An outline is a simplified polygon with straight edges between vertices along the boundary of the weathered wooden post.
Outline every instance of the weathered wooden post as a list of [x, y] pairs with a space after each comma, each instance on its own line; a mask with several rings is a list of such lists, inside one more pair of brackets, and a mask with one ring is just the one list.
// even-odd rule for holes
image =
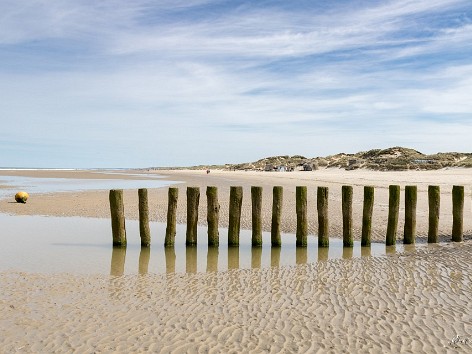
[[175, 243], [176, 229], [176, 218], [178, 197], [178, 193], [179, 189], [176, 187], [170, 187], [168, 190], [168, 199], [167, 222], [165, 238], [165, 242], [164, 243], [165, 247], [173, 247]]
[[228, 238], [228, 246], [239, 246], [240, 226], [241, 211], [243, 194], [243, 190], [241, 186], [230, 186], [230, 196], [229, 215]]
[[354, 247], [354, 242], [352, 232], [352, 210], [353, 190], [352, 186], [348, 186], [344, 185], [346, 186], [342, 186], [342, 203], [343, 225], [343, 247]]
[[396, 241], [396, 237], [397, 231], [399, 210], [400, 200], [400, 186], [396, 185], [389, 185], [389, 211], [387, 228], [386, 241], [386, 246], [395, 245]]
[[307, 219], [307, 186], [296, 186], [296, 212], [297, 218], [296, 241], [296, 247], [306, 247], [307, 245], [308, 224]]
[[208, 246], [219, 246], [219, 228], [218, 230], [219, 222], [219, 214], [220, 206], [218, 200], [218, 192], [217, 187], [212, 186], [208, 186], [206, 190], [207, 202], [207, 214], [208, 236]]
[[252, 186], [251, 189], [252, 211], [252, 246], [258, 246], [256, 247], [262, 246], [263, 241], [262, 240], [262, 187], [258, 186]]
[[111, 216], [113, 243], [114, 246], [126, 246], [127, 242], [126, 235], [125, 220], [123, 198], [123, 190], [119, 189], [114, 190], [110, 190], [109, 197]]
[[187, 187], [187, 218], [186, 241], [186, 246], [193, 246], [197, 245], [197, 234], [198, 216], [198, 212], [200, 195], [200, 191], [199, 187]]
[[417, 198], [417, 186], [405, 186], [405, 214], [404, 233], [403, 244], [414, 244], [416, 237], [416, 220]]
[[281, 247], [281, 219], [283, 199], [283, 186], [273, 186], [273, 206], [272, 211], [271, 234], [271, 241], [272, 247]]
[[364, 186], [364, 195], [363, 208], [362, 227], [361, 246], [367, 247], [371, 247], [371, 237], [372, 223], [372, 219], [374, 200], [374, 186]]
[[463, 242], [463, 220], [464, 198], [464, 186], [460, 186], [454, 185], [452, 189], [453, 215], [452, 240], [452, 241], [457, 242]]
[[318, 247], [329, 247], [329, 225], [328, 202], [328, 195], [329, 191], [328, 187], [317, 187], [317, 200], [318, 222]]
[[440, 186], [428, 186], [428, 192], [429, 214], [428, 241], [428, 243], [437, 243], [439, 238], [438, 233], [439, 235], [439, 227], [440, 205]]
[[139, 211], [139, 224], [141, 244], [142, 247], [149, 247], [151, 243], [151, 239], [149, 221], [148, 193], [148, 189], [142, 188], [138, 189]]

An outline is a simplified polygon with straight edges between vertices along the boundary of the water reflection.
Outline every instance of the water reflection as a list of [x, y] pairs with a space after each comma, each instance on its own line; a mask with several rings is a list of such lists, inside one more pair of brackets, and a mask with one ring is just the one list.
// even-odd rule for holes
[[239, 264], [239, 257], [240, 251], [239, 247], [228, 247], [228, 269], [237, 269], [240, 267]]
[[280, 265], [281, 247], [272, 247], [271, 250], [271, 255], [270, 262], [271, 267], [279, 267]]
[[209, 272], [216, 272], [218, 269], [218, 262], [219, 248], [217, 247], [208, 247], [207, 256], [207, 264], [206, 271]]
[[112, 247], [112, 255], [111, 260], [110, 275], [113, 276], [120, 276], [124, 274], [125, 261], [126, 255], [126, 247], [122, 247], [114, 246], [116, 247]]
[[307, 262], [308, 256], [308, 252], [307, 247], [296, 247], [296, 263], [297, 265], [302, 264], [306, 264]]
[[327, 261], [328, 259], [329, 252], [329, 248], [321, 247], [319, 248], [318, 249], [318, 261]]
[[353, 247], [343, 247], [342, 258], [345, 259], [352, 259], [353, 257]]
[[175, 273], [175, 264], [176, 260], [175, 249], [172, 247], [164, 247], [165, 257], [166, 274], [167, 273]]
[[261, 268], [262, 252], [262, 247], [252, 247], [251, 250], [251, 268]]
[[197, 247], [195, 246], [190, 246], [186, 247], [186, 272], [189, 273], [196, 273], [197, 271]]
[[361, 257], [370, 257], [371, 255], [371, 247], [361, 247]]
[[141, 247], [139, 259], [139, 267], [138, 271], [140, 275], [144, 275], [148, 273], [149, 264], [150, 258], [150, 248], [148, 247]]

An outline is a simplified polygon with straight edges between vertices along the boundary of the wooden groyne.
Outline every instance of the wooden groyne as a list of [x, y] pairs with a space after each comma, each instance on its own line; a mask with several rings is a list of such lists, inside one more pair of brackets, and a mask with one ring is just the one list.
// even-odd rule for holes
[[[110, 190], [109, 196], [113, 245], [122, 247], [127, 245], [124, 209], [123, 190]], [[239, 246], [243, 191], [242, 186], [231, 186], [230, 190], [228, 240], [228, 247]], [[417, 187], [409, 185], [404, 188], [405, 218], [403, 228], [403, 244], [414, 244], [416, 240], [417, 204]], [[296, 206], [296, 247], [307, 247], [308, 225], [307, 186], [297, 186], [295, 190]], [[219, 217], [220, 207], [217, 188], [209, 185], [206, 190], [207, 206], [208, 247], [219, 247]], [[186, 246], [197, 246], [198, 211], [200, 198], [200, 187], [187, 187], [186, 195], [187, 209]], [[316, 203], [318, 222], [318, 248], [329, 248], [329, 238], [328, 187], [317, 187]], [[399, 185], [389, 185], [388, 220], [385, 241], [386, 246], [396, 245], [401, 191]], [[464, 214], [464, 186], [452, 186], [452, 221], [451, 240], [455, 242], [463, 242]], [[439, 239], [440, 192], [439, 186], [428, 186], [428, 243], [437, 243]], [[343, 248], [352, 248], [354, 244], [352, 208], [353, 200], [353, 187], [344, 185], [342, 192]], [[282, 246], [281, 227], [282, 213], [287, 211], [282, 209], [284, 192], [282, 186], [273, 186], [271, 230], [271, 247], [278, 247]], [[369, 247], [371, 243], [373, 212], [375, 189], [371, 186], [364, 186], [361, 240], [361, 247]], [[262, 247], [262, 187], [251, 186], [252, 224], [252, 247]], [[167, 248], [175, 246], [177, 205], [179, 188], [169, 186], [168, 197], [167, 221], [164, 244]], [[148, 189], [139, 189], [139, 228], [142, 247], [149, 247], [151, 243], [151, 235], [149, 223]]]

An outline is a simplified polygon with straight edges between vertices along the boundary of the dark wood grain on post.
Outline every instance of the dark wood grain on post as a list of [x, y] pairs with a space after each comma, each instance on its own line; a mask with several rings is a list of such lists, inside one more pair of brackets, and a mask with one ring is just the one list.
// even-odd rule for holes
[[374, 186], [364, 186], [363, 214], [362, 221], [362, 227], [361, 246], [367, 247], [371, 246], [372, 221], [373, 210], [374, 200]]
[[165, 247], [173, 247], [175, 243], [176, 229], [176, 217], [177, 209], [178, 195], [179, 189], [176, 187], [170, 187], [168, 190], [168, 199], [167, 220], [167, 224], [166, 228], [165, 241], [164, 243]]
[[262, 237], [262, 193], [263, 189], [259, 186], [252, 186], [251, 189], [252, 213], [252, 246], [258, 247], [261, 246], [263, 242]]
[[142, 247], [149, 247], [151, 243], [150, 227], [149, 222], [149, 217], [148, 194], [148, 190], [144, 188], [140, 188], [142, 189], [138, 189], [139, 211], [139, 225], [141, 244]]
[[197, 245], [197, 232], [198, 218], [198, 214], [200, 195], [200, 191], [199, 187], [187, 187], [187, 218], [186, 241], [186, 246], [193, 246]]
[[396, 245], [396, 236], [397, 232], [399, 211], [400, 199], [400, 186], [396, 185], [389, 185], [389, 210], [387, 227], [386, 240], [386, 246]]
[[317, 201], [318, 223], [318, 247], [329, 247], [329, 225], [328, 202], [328, 197], [329, 191], [328, 187], [317, 187]]
[[352, 186], [342, 186], [342, 204], [343, 226], [343, 247], [354, 247], [354, 242], [352, 232], [352, 210], [353, 190]]
[[243, 194], [243, 190], [241, 186], [230, 186], [230, 196], [229, 215], [228, 238], [228, 246], [239, 246], [240, 227], [241, 211]]
[[296, 247], [306, 247], [307, 245], [308, 226], [307, 215], [307, 186], [296, 186], [296, 214], [297, 218], [296, 241]]
[[453, 215], [452, 238], [452, 242], [463, 242], [463, 220], [464, 198], [464, 186], [459, 186], [455, 185], [452, 189], [452, 195], [453, 209], [452, 211]]
[[273, 247], [277, 247], [281, 246], [281, 219], [283, 199], [283, 186], [273, 186], [273, 206], [272, 210], [271, 233], [271, 243]]
[[208, 246], [219, 246], [219, 214], [220, 206], [218, 200], [218, 192], [217, 187], [213, 186], [208, 186], [206, 190], [207, 202], [207, 214], [208, 236]]
[[127, 242], [126, 236], [125, 217], [124, 213], [123, 194], [123, 190], [119, 189], [114, 190], [110, 190], [109, 197], [111, 216], [112, 233], [113, 241], [113, 246], [126, 246]]
[[439, 227], [440, 205], [440, 186], [428, 186], [428, 192], [429, 214], [428, 239], [428, 243], [437, 243], [439, 239]]
[[414, 244], [416, 240], [416, 221], [417, 199], [417, 186], [405, 186], [405, 214], [404, 233], [403, 240], [404, 244]]

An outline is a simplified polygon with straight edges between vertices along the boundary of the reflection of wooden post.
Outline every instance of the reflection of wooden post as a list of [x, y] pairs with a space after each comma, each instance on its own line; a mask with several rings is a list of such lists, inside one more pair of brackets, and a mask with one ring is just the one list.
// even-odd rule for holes
[[238, 269], [239, 267], [239, 247], [229, 247], [228, 250], [228, 269]]
[[296, 247], [306, 247], [307, 245], [308, 224], [307, 219], [307, 186], [296, 186], [296, 212], [297, 218], [296, 241]]
[[218, 263], [219, 249], [216, 247], [208, 247], [207, 254], [207, 272], [217, 272], [218, 268]]
[[405, 186], [405, 213], [404, 236], [404, 244], [411, 244], [415, 243], [416, 233], [416, 219], [417, 197], [417, 186]]
[[251, 250], [251, 268], [261, 268], [262, 249], [261, 247], [252, 247]]
[[370, 246], [371, 244], [372, 217], [373, 212], [374, 198], [374, 186], [364, 186], [364, 195], [363, 210], [362, 227], [362, 231], [361, 246]]
[[428, 189], [429, 213], [429, 218], [428, 239], [428, 243], [438, 243], [438, 238], [440, 207], [440, 186], [429, 186]]
[[218, 230], [219, 222], [219, 214], [220, 206], [218, 202], [218, 192], [217, 187], [212, 186], [208, 186], [206, 190], [207, 202], [207, 213], [208, 235], [208, 246], [219, 246], [219, 228]]
[[149, 247], [151, 243], [151, 239], [149, 221], [148, 193], [148, 190], [144, 188], [138, 189], [139, 209], [139, 225], [141, 242], [141, 246], [145, 247]]
[[280, 229], [282, 208], [283, 198], [283, 186], [273, 186], [273, 205], [272, 212], [271, 235], [271, 242], [273, 247], [281, 246], [281, 233]]
[[453, 215], [452, 240], [452, 241], [457, 242], [463, 242], [463, 219], [464, 197], [464, 187], [455, 185], [452, 189]]
[[352, 208], [353, 190], [352, 186], [342, 186], [342, 203], [343, 225], [343, 247], [353, 247], [354, 243], [352, 233]]
[[327, 261], [329, 258], [329, 248], [323, 247], [318, 247], [318, 251], [317, 258], [318, 261]]
[[241, 186], [230, 186], [230, 196], [229, 215], [228, 238], [228, 246], [239, 246], [240, 227], [241, 211], [242, 202], [243, 194], [243, 190]]
[[166, 268], [166, 273], [175, 273], [175, 262], [176, 258], [175, 251], [174, 247], [165, 247], [164, 250], [165, 254]]
[[197, 271], [197, 247], [195, 246], [187, 246], [186, 249], [186, 272], [189, 273], [196, 273]]
[[353, 257], [353, 247], [343, 247], [342, 258], [345, 259], [352, 259]]
[[144, 275], [148, 273], [148, 269], [150, 257], [150, 247], [142, 247], [140, 251], [139, 260], [139, 264], [138, 271], [140, 275]]
[[280, 259], [281, 251], [281, 247], [271, 247], [271, 267], [279, 267], [280, 265]]
[[397, 228], [398, 224], [398, 219], [400, 199], [400, 186], [396, 185], [389, 185], [389, 209], [387, 229], [386, 240], [386, 246], [395, 245], [396, 241]]
[[125, 222], [124, 210], [123, 197], [123, 190], [118, 189], [116, 190], [110, 190], [109, 194], [109, 198], [111, 215], [111, 219], [113, 240], [113, 246], [124, 246], [127, 244]]
[[307, 262], [307, 248], [305, 247], [297, 247], [296, 250], [296, 264], [306, 264]]
[[328, 187], [318, 187], [317, 192], [317, 199], [318, 221], [318, 247], [329, 247], [329, 225], [328, 202], [328, 194], [329, 192]]
[[200, 191], [199, 187], [187, 187], [187, 218], [186, 241], [186, 246], [195, 246], [197, 243], [197, 234], [198, 216], [198, 212], [200, 195]]
[[110, 275], [115, 276], [120, 276], [124, 274], [125, 265], [126, 251], [126, 247], [114, 246], [113, 245], [111, 261]]
[[175, 245], [176, 227], [176, 217], [177, 209], [178, 193], [179, 189], [175, 187], [170, 187], [168, 190], [168, 200], [167, 221], [166, 232], [164, 245], [167, 247], [171, 247]]
[[262, 246], [262, 187], [258, 186], [252, 186], [251, 189], [252, 211], [252, 246]]

